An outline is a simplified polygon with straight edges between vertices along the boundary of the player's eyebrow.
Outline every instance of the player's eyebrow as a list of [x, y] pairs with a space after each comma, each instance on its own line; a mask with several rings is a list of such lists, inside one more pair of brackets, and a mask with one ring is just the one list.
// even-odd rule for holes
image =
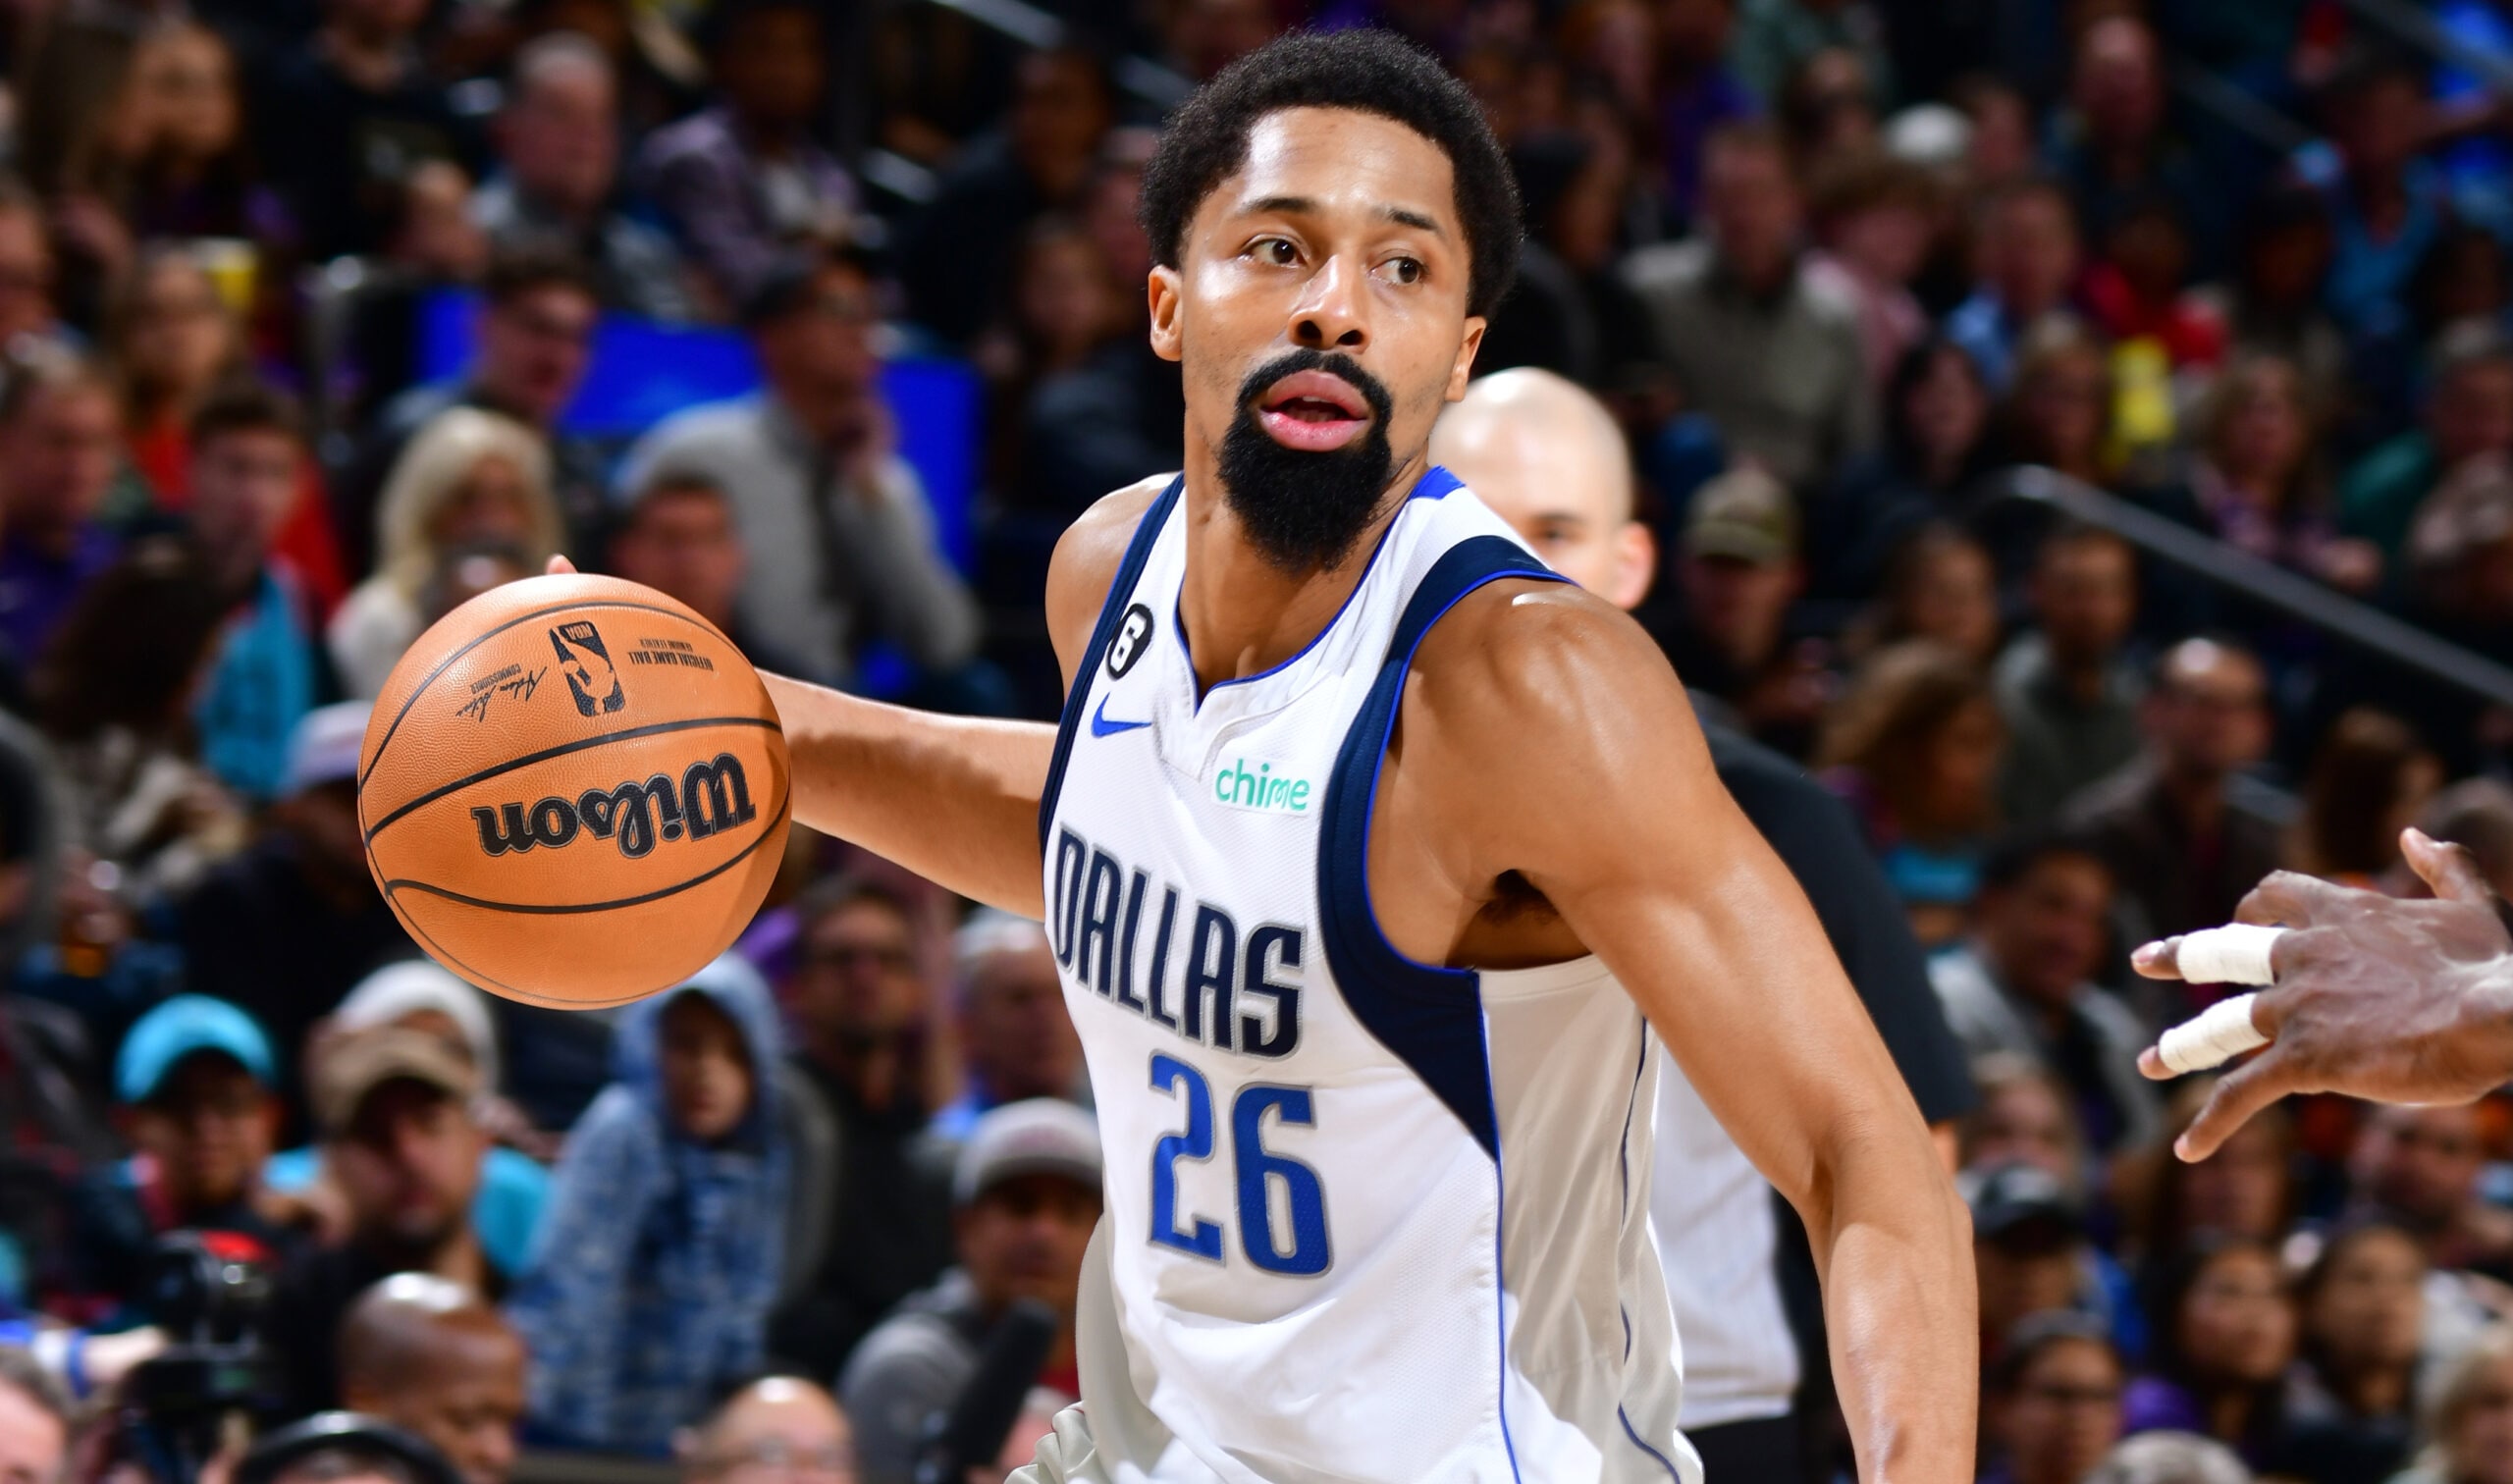
[[[1312, 198], [1289, 195], [1274, 195], [1248, 201], [1240, 209], [1246, 214], [1315, 215], [1320, 209], [1319, 203]], [[1436, 220], [1424, 213], [1401, 206], [1385, 205], [1378, 208], [1378, 213], [1384, 220], [1438, 236], [1446, 235]]]

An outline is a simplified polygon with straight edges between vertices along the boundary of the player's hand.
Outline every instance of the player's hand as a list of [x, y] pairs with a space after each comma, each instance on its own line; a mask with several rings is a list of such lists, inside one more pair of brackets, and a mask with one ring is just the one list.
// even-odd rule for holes
[[562, 554], [551, 556], [545, 567], [545, 575], [575, 575], [578, 570], [569, 557]]
[[[2174, 1149], [2185, 1160], [2205, 1159], [2253, 1114], [2287, 1093], [2329, 1090], [2387, 1102], [2437, 1103], [2471, 1101], [2513, 1076], [2513, 941], [2469, 853], [2410, 829], [2401, 837], [2405, 859], [2436, 895], [2431, 902], [2398, 900], [2283, 871], [2270, 876], [2239, 904], [2237, 923], [2287, 928], [2271, 949], [2274, 982], [2253, 998], [2253, 1024], [2272, 1042], [2251, 1061], [2223, 1077]], [[2179, 936], [2138, 949], [2132, 965], [2149, 979], [2178, 979]], [[2172, 1076], [2153, 1047], [2140, 1056], [2141, 1071], [2156, 1080]]]

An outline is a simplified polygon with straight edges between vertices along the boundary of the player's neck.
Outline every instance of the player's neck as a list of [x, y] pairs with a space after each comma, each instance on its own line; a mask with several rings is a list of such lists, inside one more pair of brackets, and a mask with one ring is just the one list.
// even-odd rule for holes
[[1384, 533], [1403, 505], [1403, 492], [1412, 488], [1428, 467], [1426, 451], [1405, 461], [1382, 497], [1382, 509], [1337, 565], [1290, 573], [1267, 559], [1248, 538], [1227, 503], [1212, 456], [1191, 457], [1184, 491], [1187, 552], [1179, 608], [1200, 694], [1220, 683], [1260, 673], [1298, 655], [1328, 626], [1364, 576]]

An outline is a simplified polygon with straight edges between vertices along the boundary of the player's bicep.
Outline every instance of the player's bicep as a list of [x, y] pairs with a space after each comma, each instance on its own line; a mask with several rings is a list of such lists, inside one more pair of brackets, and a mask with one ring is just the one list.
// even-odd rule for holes
[[1069, 689], [1128, 546], [1143, 515], [1173, 476], [1165, 474], [1151, 477], [1103, 497], [1065, 530], [1051, 556], [1045, 588], [1045, 618], [1065, 685]]

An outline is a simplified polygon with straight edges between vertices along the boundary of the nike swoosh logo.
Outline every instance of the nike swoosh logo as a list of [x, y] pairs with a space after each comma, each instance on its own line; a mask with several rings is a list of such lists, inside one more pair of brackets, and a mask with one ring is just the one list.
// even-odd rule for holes
[[1151, 723], [1148, 720], [1112, 720], [1105, 716], [1106, 699], [1104, 697], [1091, 719], [1091, 729], [1094, 736], [1102, 738], [1140, 728], [1147, 727]]

